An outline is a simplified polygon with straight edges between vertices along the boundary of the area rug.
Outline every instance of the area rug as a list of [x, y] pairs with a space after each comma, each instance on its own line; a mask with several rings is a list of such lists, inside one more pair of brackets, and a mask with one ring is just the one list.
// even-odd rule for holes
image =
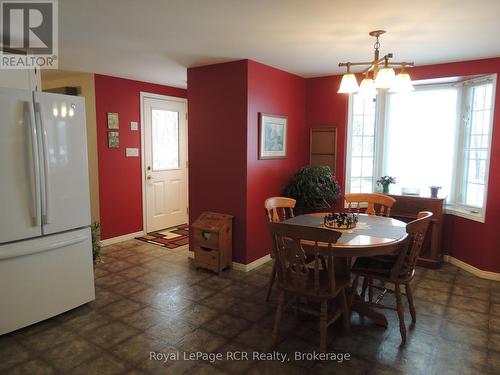
[[144, 236], [136, 237], [137, 241], [138, 240], [172, 249], [188, 244], [189, 238], [189, 228], [187, 224], [184, 224], [179, 226], [158, 231], [149, 233]]

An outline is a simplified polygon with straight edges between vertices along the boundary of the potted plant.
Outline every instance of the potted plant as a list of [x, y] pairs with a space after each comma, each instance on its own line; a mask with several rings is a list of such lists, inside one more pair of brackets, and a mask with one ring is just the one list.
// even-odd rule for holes
[[377, 185], [381, 185], [383, 189], [383, 193], [386, 194], [390, 193], [389, 192], [389, 188], [390, 184], [395, 184], [396, 182], [396, 178], [391, 176], [382, 176], [376, 181]]
[[295, 173], [286, 185], [282, 194], [287, 197], [292, 198], [296, 200], [295, 212], [304, 213], [324, 210], [331, 208], [333, 201], [339, 197], [340, 191], [340, 186], [330, 168], [326, 166], [304, 166]]
[[98, 222], [94, 222], [91, 226], [92, 249], [93, 260], [94, 264], [95, 265], [100, 262], [101, 245], [100, 242], [100, 225]]

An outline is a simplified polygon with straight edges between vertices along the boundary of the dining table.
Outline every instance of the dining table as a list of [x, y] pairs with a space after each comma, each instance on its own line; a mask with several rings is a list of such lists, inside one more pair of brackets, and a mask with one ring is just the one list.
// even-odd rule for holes
[[[362, 214], [358, 214], [358, 221], [355, 227], [350, 229], [332, 229], [324, 225], [324, 216], [330, 213], [310, 213], [312, 214], [299, 215], [285, 220], [284, 223], [302, 226], [317, 227], [324, 228], [324, 230], [334, 230], [342, 233], [336, 243], [332, 244], [335, 258], [340, 261], [335, 264], [336, 273], [350, 275], [350, 269], [353, 259], [359, 257], [368, 257], [392, 254], [397, 251], [407, 237], [405, 222], [390, 217]], [[361, 296], [357, 290], [353, 290], [349, 298], [351, 311], [357, 312], [361, 316], [369, 317], [376, 324], [384, 327], [388, 326], [387, 318], [382, 314], [374, 310]], [[308, 245], [308, 241], [303, 241], [304, 245]], [[318, 242], [318, 245], [321, 249], [322, 244]], [[323, 244], [326, 250], [327, 244]]]

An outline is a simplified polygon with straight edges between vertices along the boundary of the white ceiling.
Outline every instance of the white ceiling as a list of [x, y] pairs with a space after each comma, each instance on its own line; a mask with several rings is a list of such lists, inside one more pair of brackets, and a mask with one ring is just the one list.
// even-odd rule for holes
[[414, 61], [417, 65], [500, 56], [500, 0], [428, 0], [412, 1], [390, 0], [378, 1], [368, 0], [301, 0], [59, 0], [59, 67], [65, 70], [93, 72], [182, 87], [186, 87], [186, 68], [220, 62], [248, 58], [306, 77], [329, 75], [341, 72], [338, 66], [339, 61], [371, 60], [373, 40], [367, 33], [375, 28], [389, 31], [381, 39], [381, 53], [393, 52], [396, 60]]

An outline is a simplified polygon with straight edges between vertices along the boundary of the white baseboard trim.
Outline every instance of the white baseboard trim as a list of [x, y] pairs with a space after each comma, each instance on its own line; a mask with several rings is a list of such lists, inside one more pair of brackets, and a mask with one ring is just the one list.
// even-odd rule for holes
[[138, 231], [140, 232], [131, 233], [116, 237], [103, 240], [99, 241], [103, 247], [115, 244], [121, 242], [136, 238], [137, 237], [144, 235], [146, 233], [143, 231]]
[[236, 270], [246, 272], [248, 272], [266, 263], [271, 260], [271, 257], [269, 253], [268, 255], [267, 255], [256, 260], [248, 264], [244, 264], [236, 262], [232, 262], [232, 267]]
[[462, 261], [458, 259], [448, 255], [444, 255], [443, 260], [448, 263], [452, 264], [476, 276], [480, 278], [497, 281], [500, 281], [500, 273], [497, 273], [488, 271], [484, 271]]
[[[239, 271], [248, 272], [268, 262], [271, 258], [270, 254], [267, 255], [256, 260], [248, 264], [244, 264], [236, 262], [232, 262], [232, 268]], [[194, 253], [193, 251], [189, 251], [188, 257], [190, 258], [194, 258]]]

